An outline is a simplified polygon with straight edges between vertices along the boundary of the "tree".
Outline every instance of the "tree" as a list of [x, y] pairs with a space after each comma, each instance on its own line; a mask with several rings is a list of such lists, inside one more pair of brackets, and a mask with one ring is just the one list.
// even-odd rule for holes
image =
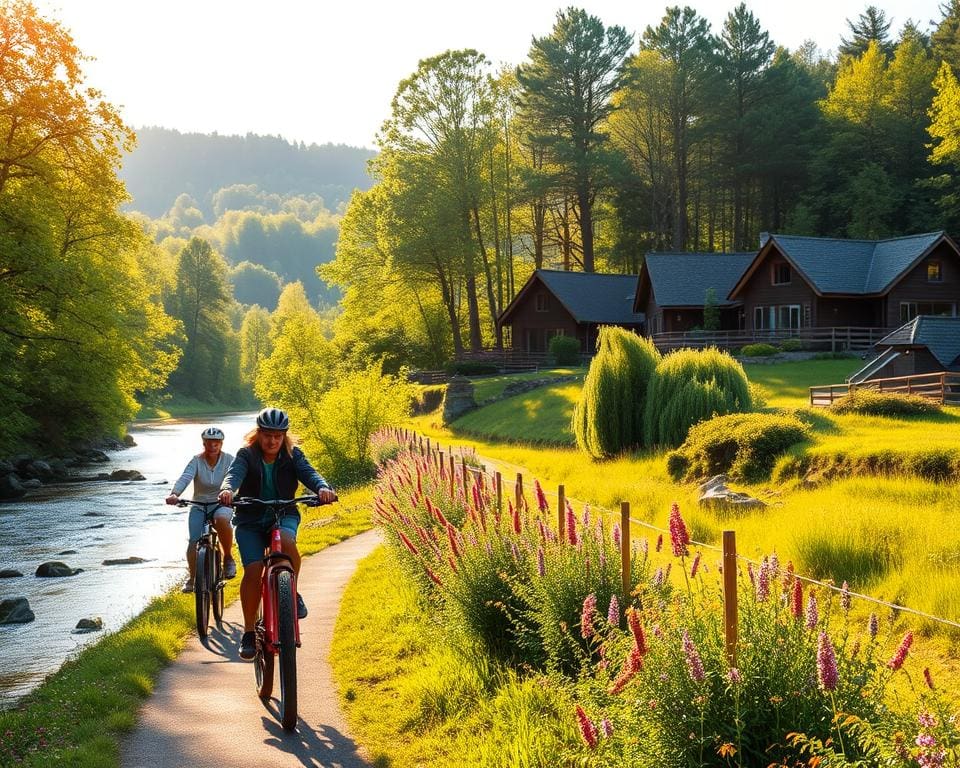
[[948, 0], [940, 5], [942, 17], [930, 38], [933, 55], [936, 60], [946, 62], [955, 73], [960, 67], [960, 0]]
[[623, 63], [633, 39], [622, 27], [614, 26], [605, 29], [601, 21], [579, 9], [569, 8], [558, 13], [551, 35], [534, 39], [529, 54], [529, 61], [518, 68], [517, 77], [521, 87], [520, 108], [531, 125], [531, 142], [543, 148], [548, 160], [558, 166], [558, 174], [551, 184], [570, 191], [576, 203], [576, 214], [582, 238], [582, 260], [584, 272], [594, 272], [594, 243], [593, 206], [596, 194], [608, 184], [607, 156], [603, 149], [608, 136], [600, 129], [613, 110], [611, 97], [624, 84]]
[[893, 45], [889, 34], [891, 22], [887, 20], [885, 12], [870, 4], [859, 16], [856, 22], [847, 19], [847, 23], [850, 33], [850, 39], [842, 38], [839, 52], [841, 56], [858, 57], [865, 53], [871, 42], [876, 43], [881, 53], [887, 56], [892, 55]]
[[234, 297], [239, 303], [247, 305], [259, 305], [269, 310], [275, 309], [282, 286], [280, 276], [260, 265], [245, 261], [236, 265], [230, 272], [230, 278], [233, 288]]
[[703, 327], [705, 331], [719, 331], [721, 327], [721, 317], [716, 290], [712, 287], [706, 289], [704, 303], [704, 320]]
[[252, 387], [255, 383], [260, 364], [271, 353], [270, 330], [270, 314], [265, 308], [253, 304], [245, 314], [242, 323], [240, 334], [240, 372], [241, 380]]

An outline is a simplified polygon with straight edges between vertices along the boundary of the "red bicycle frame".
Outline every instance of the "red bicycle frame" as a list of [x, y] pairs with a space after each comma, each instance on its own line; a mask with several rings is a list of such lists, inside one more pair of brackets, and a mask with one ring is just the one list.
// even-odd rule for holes
[[[277, 607], [274, 601], [276, 590], [276, 573], [281, 570], [289, 571], [291, 578], [291, 584], [293, 605], [296, 606], [296, 577], [289, 556], [283, 553], [282, 549], [279, 524], [274, 524], [271, 530], [271, 539], [269, 551], [264, 558], [265, 565], [261, 582], [261, 600], [264, 629], [264, 645], [274, 656], [278, 651], [279, 628]], [[294, 629], [297, 648], [301, 647], [299, 628], [299, 621], [296, 610], [294, 610]]]

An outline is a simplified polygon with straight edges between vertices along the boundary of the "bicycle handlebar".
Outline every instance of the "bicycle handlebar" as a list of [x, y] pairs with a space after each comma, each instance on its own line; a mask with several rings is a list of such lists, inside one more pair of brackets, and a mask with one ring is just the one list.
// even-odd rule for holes
[[215, 507], [224, 506], [217, 500], [208, 502], [185, 499], [180, 499], [175, 506], [184, 507], [191, 505], [202, 506], [205, 510], [211, 507]]
[[323, 504], [316, 495], [311, 494], [285, 500], [264, 500], [251, 497], [241, 497], [234, 499], [231, 505], [235, 508], [256, 506], [269, 507], [276, 509], [280, 509], [298, 504], [303, 504], [307, 506], [320, 506]]

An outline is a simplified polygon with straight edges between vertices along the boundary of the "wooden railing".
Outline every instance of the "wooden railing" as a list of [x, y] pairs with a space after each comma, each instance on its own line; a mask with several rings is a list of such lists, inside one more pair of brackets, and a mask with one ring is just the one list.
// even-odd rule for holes
[[834, 352], [868, 350], [894, 329], [843, 326], [845, 327], [811, 327], [792, 329], [706, 331], [669, 332], [652, 334], [652, 341], [662, 351], [685, 347], [699, 348], [713, 346], [727, 349], [755, 343], [766, 343], [775, 344], [794, 339], [799, 340], [805, 349]]
[[816, 407], [829, 407], [837, 399], [858, 389], [865, 389], [882, 392], [915, 395], [930, 399], [942, 405], [960, 406], [960, 373], [944, 372], [869, 380], [856, 384], [835, 384], [810, 387], [810, 405]]

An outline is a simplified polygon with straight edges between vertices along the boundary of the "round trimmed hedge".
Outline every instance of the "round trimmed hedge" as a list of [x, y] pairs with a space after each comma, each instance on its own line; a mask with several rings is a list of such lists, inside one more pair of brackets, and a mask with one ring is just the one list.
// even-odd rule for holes
[[833, 413], [884, 416], [907, 416], [937, 413], [942, 410], [937, 403], [921, 396], [863, 389], [857, 389], [835, 401], [830, 407]]

